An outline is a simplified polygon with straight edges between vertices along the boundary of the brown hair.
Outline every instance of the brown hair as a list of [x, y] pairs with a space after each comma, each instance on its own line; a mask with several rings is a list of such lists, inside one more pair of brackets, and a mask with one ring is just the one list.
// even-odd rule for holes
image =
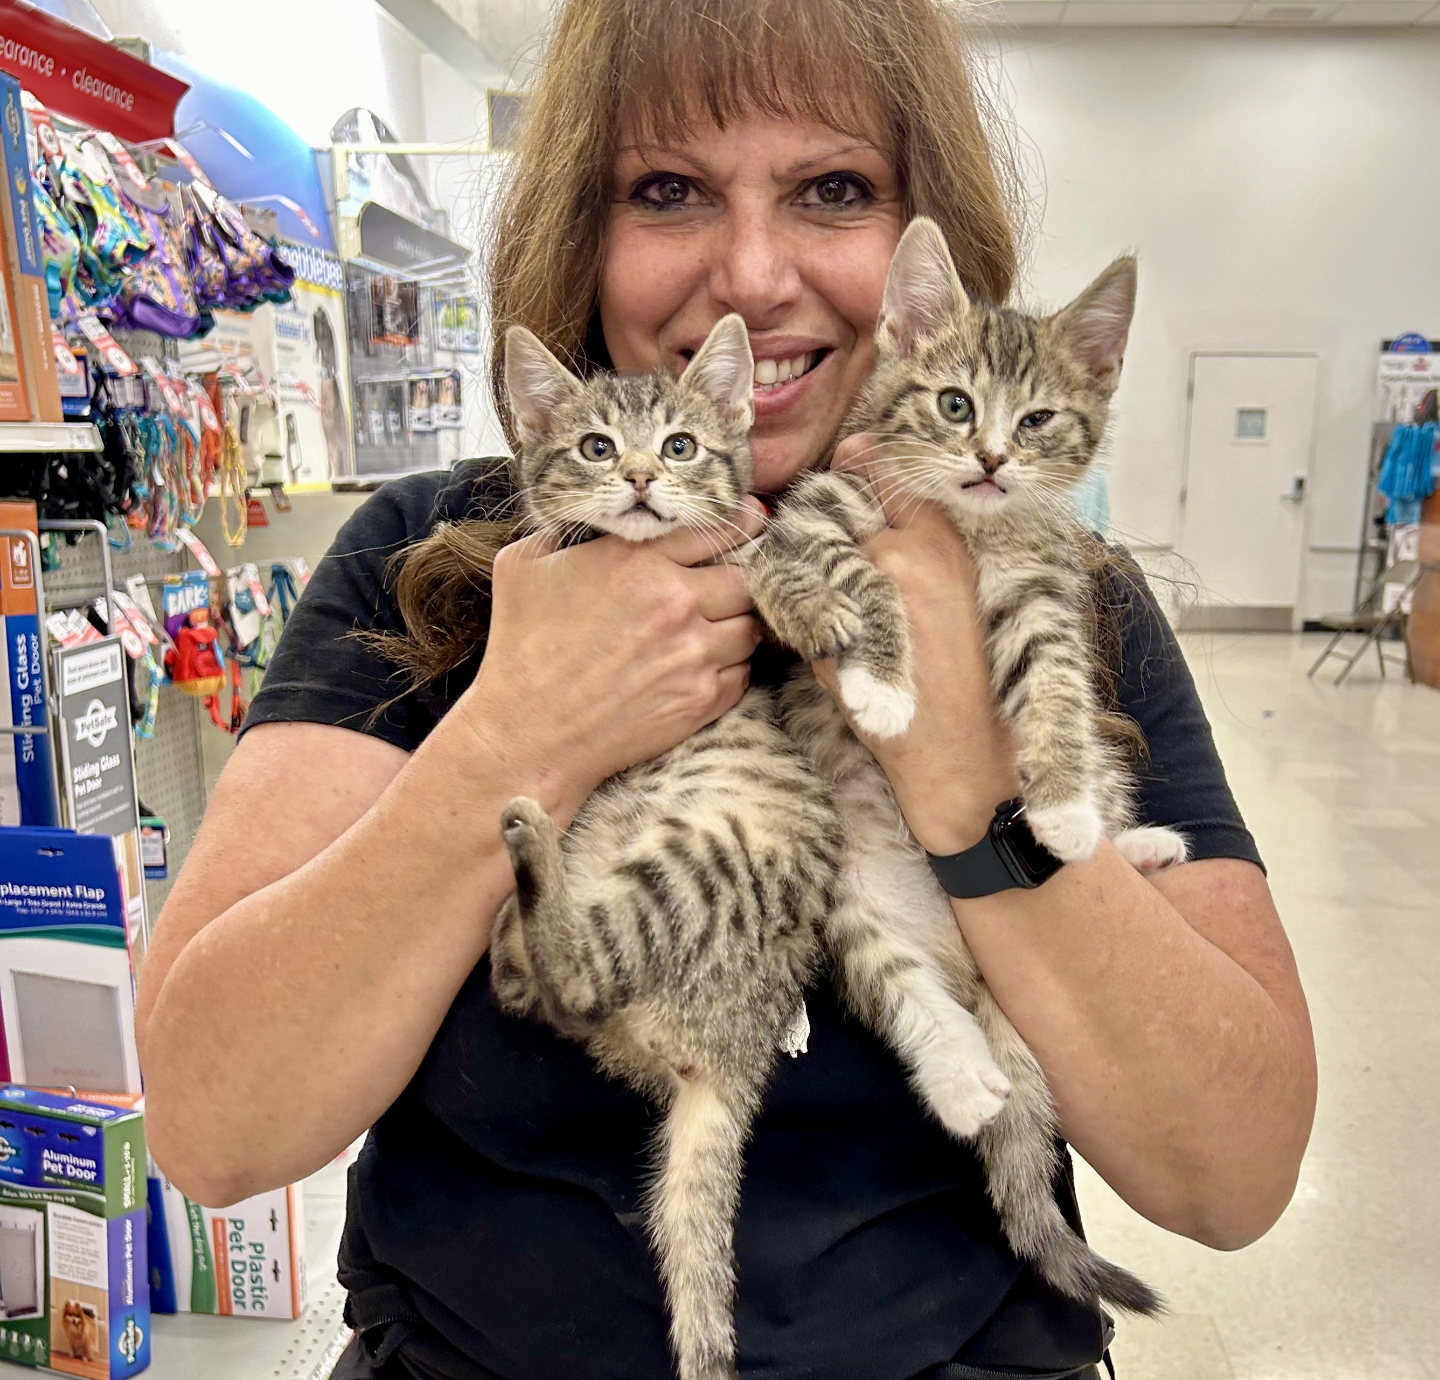
[[609, 365], [594, 317], [600, 265], [621, 128], [626, 125], [643, 140], [684, 132], [699, 118], [722, 125], [751, 110], [783, 118], [805, 118], [879, 143], [895, 162], [907, 217], [926, 214], [942, 225], [967, 291], [995, 303], [1007, 298], [1017, 268], [1014, 232], [1021, 205], [1016, 177], [981, 88], [973, 82], [957, 5], [947, 0], [568, 0], [558, 17], [540, 79], [530, 99], [512, 181], [502, 203], [491, 265], [492, 383], [497, 410], [507, 422], [502, 382], [504, 329], [523, 324], [582, 373]]

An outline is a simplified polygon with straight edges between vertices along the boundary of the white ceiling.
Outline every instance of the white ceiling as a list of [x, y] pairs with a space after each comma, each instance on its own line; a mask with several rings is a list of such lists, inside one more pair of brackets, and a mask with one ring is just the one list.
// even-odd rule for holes
[[1440, 24], [1440, 4], [1435, 0], [994, 0], [993, 13], [999, 22], [1022, 25], [1103, 26], [1175, 26], [1354, 27]]
[[[981, 22], [1030, 26], [1197, 26], [1328, 27], [1440, 25], [1440, 0], [969, 0]], [[554, 0], [417, 0], [435, 5], [474, 37], [476, 43], [502, 67], [524, 72], [551, 14]]]

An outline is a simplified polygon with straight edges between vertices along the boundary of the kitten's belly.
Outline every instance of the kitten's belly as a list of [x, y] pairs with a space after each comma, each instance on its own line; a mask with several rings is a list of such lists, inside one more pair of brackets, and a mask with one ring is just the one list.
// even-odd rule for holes
[[882, 769], [867, 749], [855, 738], [836, 703], [808, 674], [793, 681], [785, 689], [787, 723], [832, 788], [845, 831], [843, 889], [866, 897], [865, 912], [895, 926], [920, 943], [951, 981], [958, 997], [967, 992], [977, 973], [947, 898], [930, 869], [923, 850], [909, 830]]

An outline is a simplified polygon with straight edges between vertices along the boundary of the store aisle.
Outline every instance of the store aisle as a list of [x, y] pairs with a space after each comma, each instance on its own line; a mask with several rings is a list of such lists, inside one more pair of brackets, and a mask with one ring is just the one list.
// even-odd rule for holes
[[1123, 1322], [1114, 1355], [1121, 1380], [1435, 1380], [1440, 1374], [1440, 1195], [1432, 1165], [1440, 1138], [1440, 730], [1440, 693], [1393, 679], [1381, 685], [1372, 661], [1339, 690], [1303, 674], [1321, 645], [1319, 636], [1208, 636], [1185, 638], [1185, 647], [1239, 803], [1260, 845], [1310, 1000], [1321, 1067], [1317, 1123], [1294, 1202], [1278, 1226], [1260, 1243], [1235, 1255], [1212, 1252], [1144, 1224], [1082, 1165], [1082, 1202], [1092, 1239], [1167, 1294], [1172, 1313], [1157, 1323]]

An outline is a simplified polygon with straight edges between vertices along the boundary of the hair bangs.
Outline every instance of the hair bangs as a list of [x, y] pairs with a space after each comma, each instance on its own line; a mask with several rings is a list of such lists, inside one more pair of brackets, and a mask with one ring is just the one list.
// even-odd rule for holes
[[831, 0], [703, 0], [691, 5], [635, 4], [617, 60], [617, 87], [629, 93], [622, 114], [626, 132], [642, 144], [660, 144], [690, 135], [698, 124], [710, 122], [722, 128], [749, 115], [812, 121], [843, 133], [889, 146], [891, 131], [882, 83], [876, 79], [885, 57], [873, 47], [874, 35], [855, 33], [855, 12], [835, 7]]

